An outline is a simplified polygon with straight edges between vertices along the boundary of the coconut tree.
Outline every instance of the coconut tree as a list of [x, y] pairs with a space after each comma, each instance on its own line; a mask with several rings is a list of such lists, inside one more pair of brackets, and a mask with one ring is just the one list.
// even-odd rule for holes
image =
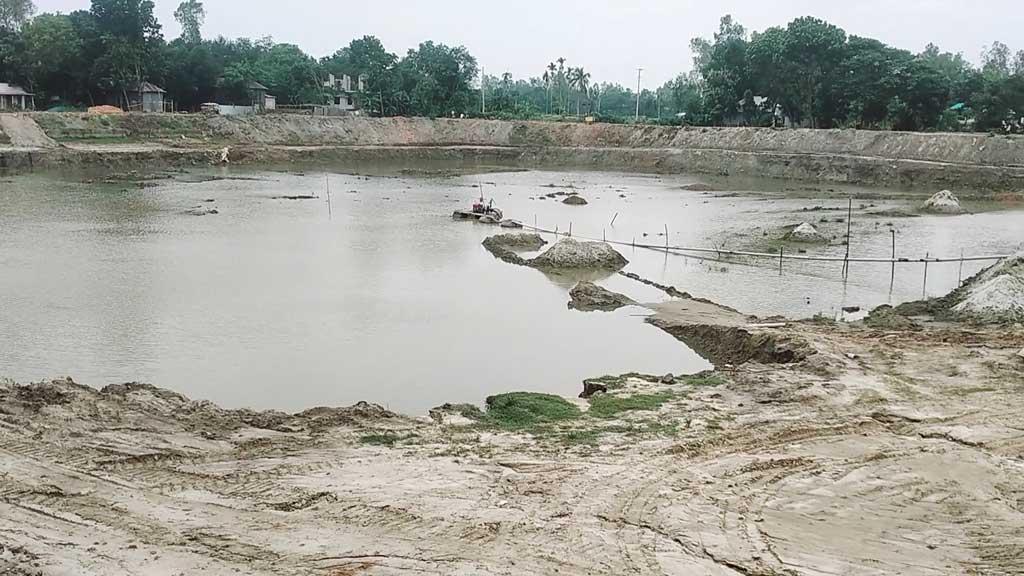
[[581, 66], [576, 69], [577, 110], [577, 117], [581, 116], [581, 99], [583, 94], [589, 92], [591, 74], [585, 71]]
[[557, 83], [559, 91], [560, 105], [560, 110], [563, 115], [567, 107], [567, 97], [568, 85], [566, 79], [566, 73], [565, 66], [566, 58], [560, 57], [555, 61], [558, 63], [557, 72]]
[[557, 70], [555, 63], [551, 62], [545, 71], [544, 78], [547, 90], [547, 113], [550, 114], [551, 112], [552, 85], [555, 79], [555, 75]]

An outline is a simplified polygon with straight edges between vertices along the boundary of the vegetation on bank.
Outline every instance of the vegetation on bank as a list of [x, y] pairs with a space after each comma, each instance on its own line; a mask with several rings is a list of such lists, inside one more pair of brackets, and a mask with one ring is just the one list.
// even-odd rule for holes
[[[607, 376], [587, 380], [605, 385], [609, 392], [596, 394], [589, 399], [586, 411], [577, 404], [559, 396], [528, 392], [514, 392], [487, 397], [485, 411], [471, 404], [443, 405], [439, 410], [465, 417], [473, 423], [464, 430], [479, 432], [514, 432], [527, 434], [539, 441], [567, 445], [597, 445], [602, 435], [617, 434], [636, 438], [675, 437], [679, 422], [654, 416], [666, 405], [686, 398], [693, 387], [716, 386], [725, 382], [720, 375], [710, 372], [672, 379], [671, 384], [663, 377], [632, 373], [619, 376]], [[360, 440], [366, 444], [392, 446], [406, 439], [395, 432], [365, 436]], [[649, 392], [639, 390], [623, 391], [628, 384], [636, 385], [636, 381], [646, 381], [657, 387]]]
[[[23, 85], [36, 93], [39, 107], [75, 107], [112, 102], [147, 80], [162, 86], [179, 110], [197, 110], [203, 102], [248, 103], [249, 82], [265, 84], [281, 105], [324, 104], [332, 100], [334, 88], [324, 87], [329, 74], [364, 80], [365, 90], [355, 95], [368, 113], [391, 116], [485, 116], [504, 119], [577, 119], [588, 114], [606, 122], [633, 121], [638, 96], [632, 89], [594, 78], [584, 67], [560, 58], [539, 66], [536, 77], [516, 79], [510, 74], [482, 77], [476, 60], [465, 47], [426, 41], [400, 58], [372, 35], [355, 40], [328, 57], [315, 59], [295, 45], [275, 43], [271, 38], [204, 39], [201, 32], [206, 10], [200, 0], [184, 0], [174, 14], [184, 31], [178, 39], [165, 41], [151, 0], [92, 0], [90, 10], [36, 15], [32, 0], [0, 0], [0, 81]], [[976, 67], [961, 54], [950, 54], [931, 44], [919, 55], [852, 34], [817, 18], [801, 17], [786, 25], [752, 33], [726, 15], [712, 39], [693, 39], [693, 70], [640, 95], [640, 114], [647, 122], [668, 124], [839, 127], [904, 130], [1020, 131], [1024, 109], [1024, 50], [1014, 54], [1007, 45], [994, 41], [984, 52], [981, 66]]]

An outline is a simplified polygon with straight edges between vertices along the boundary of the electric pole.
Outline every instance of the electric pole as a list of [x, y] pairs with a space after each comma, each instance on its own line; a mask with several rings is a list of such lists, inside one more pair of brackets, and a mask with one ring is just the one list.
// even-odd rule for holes
[[638, 122], [639, 120], [640, 109], [641, 91], [641, 74], [644, 68], [638, 68], [637, 93], [636, 112], [635, 121]]

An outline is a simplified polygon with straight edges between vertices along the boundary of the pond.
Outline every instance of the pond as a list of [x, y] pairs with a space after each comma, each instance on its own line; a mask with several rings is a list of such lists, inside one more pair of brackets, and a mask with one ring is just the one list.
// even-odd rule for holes
[[[788, 193], [776, 183], [745, 183], [729, 194], [681, 190], [698, 178], [587, 172], [404, 173], [396, 168], [369, 175], [232, 170], [180, 173], [143, 183], [91, 181], [80, 176], [29, 175], [3, 179], [0, 190], [0, 375], [24, 382], [67, 375], [92, 386], [141, 380], [226, 406], [293, 410], [365, 400], [416, 415], [444, 402], [479, 402], [492, 393], [525, 390], [576, 396], [585, 377], [630, 372], [690, 374], [711, 366], [673, 337], [643, 322], [646, 310], [635, 306], [612, 313], [583, 313], [567, 309], [568, 291], [578, 279], [509, 265], [495, 259], [479, 245], [496, 227], [452, 220], [450, 214], [484, 192], [512, 218], [585, 236], [661, 244], [666, 226], [672, 245], [753, 246], [785, 224], [798, 223], [808, 206], [846, 207], [846, 200], [834, 195], [818, 200]], [[902, 266], [890, 293], [889, 265], [854, 264], [845, 283], [835, 263], [787, 263], [780, 277], [777, 262], [717, 261], [620, 246], [632, 272], [754, 314], [798, 317], [921, 297], [922, 270]], [[1024, 236], [1024, 212], [1001, 210], [967, 216], [887, 219], [856, 215], [852, 248], [855, 255], [889, 255], [889, 222], [897, 229], [902, 255], [1007, 252]], [[935, 266], [929, 273], [928, 293], [940, 295], [983, 264]], [[665, 294], [614, 274], [597, 282], [643, 303], [664, 300]], [[910, 200], [853, 190], [878, 206], [857, 212], [911, 205]], [[577, 208], [544, 196], [562, 191], [580, 191], [591, 204]], [[185, 214], [196, 206], [218, 211], [205, 217]], [[814, 253], [842, 254], [845, 248], [835, 243]], [[822, 231], [845, 234], [845, 226], [829, 222]], [[294, 201], [283, 196], [317, 196]]]

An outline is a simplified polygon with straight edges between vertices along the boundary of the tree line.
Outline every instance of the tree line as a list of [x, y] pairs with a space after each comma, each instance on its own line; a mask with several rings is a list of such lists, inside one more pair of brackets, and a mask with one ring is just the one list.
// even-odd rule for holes
[[40, 108], [120, 102], [144, 80], [162, 86], [180, 110], [197, 110], [205, 102], [246, 103], [249, 84], [259, 81], [286, 106], [331, 103], [335, 88], [324, 85], [328, 76], [362, 78], [365, 90], [355, 95], [365, 113], [389, 116], [481, 116], [518, 119], [595, 117], [603, 121], [631, 121], [637, 113], [647, 122], [699, 125], [793, 126], [890, 130], [1020, 131], [1024, 109], [1024, 51], [1015, 53], [998, 41], [985, 49], [980, 66], [931, 44], [919, 54], [853, 35], [821, 19], [803, 17], [783, 26], [750, 33], [730, 16], [723, 17], [714, 36], [692, 40], [693, 71], [638, 94], [630, 87], [595, 80], [586, 69], [560, 57], [539, 68], [536, 77], [515, 79], [511, 74], [485, 75], [467, 48], [426, 41], [399, 57], [373, 36], [356, 39], [326, 58], [315, 59], [293, 44], [275, 43], [271, 38], [203, 39], [204, 8], [200, 0], [184, 0], [173, 15], [183, 29], [180, 37], [166, 42], [151, 0], [92, 0], [90, 10], [36, 15], [32, 0], [0, 0], [0, 80], [21, 85], [36, 93]]

